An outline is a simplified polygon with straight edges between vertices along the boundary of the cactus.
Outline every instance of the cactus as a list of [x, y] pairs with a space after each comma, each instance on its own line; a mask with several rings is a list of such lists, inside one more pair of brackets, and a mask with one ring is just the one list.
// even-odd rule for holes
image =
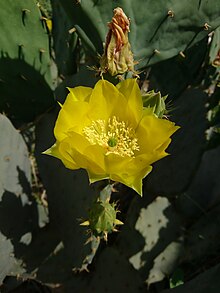
[[[219, 99], [220, 94], [220, 90], [218, 86], [219, 85], [217, 85], [214, 92], [211, 97], [209, 101], [208, 122], [209, 120], [209, 129], [207, 129], [207, 148], [214, 148], [219, 145], [220, 139], [220, 132], [219, 134], [220, 126], [220, 97]], [[218, 81], [219, 80], [215, 80], [216, 85]], [[220, 70], [217, 67], [216, 71]]]
[[135, 244], [132, 244], [133, 240], [133, 236], [127, 228], [122, 230], [118, 238], [117, 245], [119, 251], [127, 257], [134, 268], [138, 270], [143, 280], [149, 284], [163, 280], [168, 275], [173, 271], [177, 264], [183, 248], [182, 242], [180, 237], [181, 233], [180, 224], [181, 226], [181, 220], [166, 198], [158, 197], [151, 203], [146, 206], [146, 200], [140, 204], [140, 203], [134, 201], [129, 211], [128, 223], [131, 230], [135, 229], [141, 235], [140, 242], [136, 240]]
[[[178, 213], [186, 219], [186, 223], [188, 227], [185, 244], [185, 249], [186, 253], [183, 262], [199, 263], [203, 262], [210, 257], [215, 257], [218, 253], [219, 243], [218, 236], [219, 214], [219, 178], [218, 174], [219, 166], [219, 155], [220, 149], [219, 147], [205, 152], [197, 172], [186, 192], [176, 200], [176, 205]], [[211, 179], [207, 180], [207, 175], [208, 173]]]
[[143, 286], [140, 278], [138, 274], [127, 261], [118, 251], [110, 247], [105, 249], [99, 256], [97, 263], [97, 269], [95, 273], [92, 277], [87, 287], [87, 290], [81, 292], [86, 292], [89, 290], [94, 291], [98, 293], [107, 292], [126, 292], [130, 293], [135, 292], [145, 292], [144, 286]]
[[[179, 196], [179, 197], [176, 201], [176, 205], [178, 212], [187, 220], [187, 224], [193, 221], [202, 215], [202, 216], [206, 217], [206, 211], [211, 209], [219, 204], [219, 197], [218, 193], [219, 187], [219, 180], [218, 171], [220, 167], [219, 161], [218, 159], [220, 151], [219, 146], [217, 148], [204, 152], [196, 173], [189, 186], [185, 192]], [[210, 176], [209, 180], [207, 180], [207, 174], [211, 175]]]
[[[209, 41], [205, 38], [193, 46], [185, 51], [185, 56], [181, 56], [179, 55], [172, 58], [159, 63], [153, 65], [149, 76], [151, 83], [151, 87], [160, 91], [164, 95], [169, 95], [167, 100], [171, 100], [171, 102], [180, 96], [183, 91], [190, 85], [194, 85], [201, 82], [201, 73], [204, 60], [208, 50], [207, 42]], [[172, 110], [172, 104], [170, 106], [171, 110]], [[173, 112], [171, 111], [171, 116]], [[168, 106], [169, 108], [169, 101]], [[169, 70], [166, 69], [169, 68]]]
[[112, 204], [108, 202], [110, 201], [103, 201], [99, 199], [95, 202], [93, 204], [90, 209], [89, 214], [88, 220], [80, 224], [83, 226], [89, 226], [89, 228], [94, 235], [94, 236], [99, 237], [97, 238], [102, 237], [107, 241], [107, 235], [112, 232], [117, 231], [116, 229], [116, 225], [122, 225], [123, 223], [119, 221], [116, 217], [117, 211], [114, 203]]
[[36, 5], [34, 0], [30, 0], [15, 1], [11, 0], [7, 2], [1, 1], [0, 8], [1, 13], [0, 46], [1, 55], [0, 60], [0, 88], [1, 94], [0, 107], [0, 111], [5, 113], [15, 121], [32, 121], [40, 114], [48, 110], [54, 103], [52, 88], [53, 88], [53, 82], [50, 70], [51, 65], [49, 47], [49, 42], [39, 8]]
[[[219, 128], [219, 53], [219, 49], [220, 5], [218, 1], [161, 1], [109, 1], [91, 0], [83, 1], [39, 0], [27, 0], [13, 1], [1, 1], [0, 8], [0, 111], [6, 113], [16, 127], [25, 122], [36, 121], [34, 127], [18, 132], [5, 115], [0, 115], [0, 280], [0, 290], [26, 290], [28, 285], [37, 290], [59, 290], [67, 292], [158, 292], [170, 293], [168, 286], [176, 286], [175, 275], [179, 267], [184, 274], [184, 283], [176, 288], [172, 288], [173, 292], [217, 292], [219, 285], [219, 265], [208, 269], [219, 261], [217, 257], [219, 246], [218, 232], [219, 222], [219, 139], [214, 131]], [[143, 198], [138, 198], [134, 192], [118, 183], [112, 195], [112, 181], [103, 191], [103, 186], [98, 184], [89, 185], [87, 175], [82, 170], [74, 171], [67, 170], [58, 160], [45, 157], [41, 152], [54, 142], [53, 129], [59, 106], [55, 107], [54, 97], [63, 104], [68, 88], [79, 85], [93, 86], [97, 80], [94, 71], [88, 70], [87, 66], [97, 65], [99, 56], [103, 54], [103, 44], [108, 29], [107, 24], [112, 18], [113, 9], [122, 6], [131, 23], [128, 36], [134, 58], [138, 63], [135, 69], [140, 70], [140, 87], [142, 84], [144, 105], [151, 108], [159, 118], [174, 120], [181, 128], [172, 139], [173, 143], [168, 150], [172, 155], [155, 164], [153, 173], [145, 179]], [[41, 192], [47, 196], [44, 207], [32, 184], [32, 175], [42, 180]], [[28, 142], [31, 159], [21, 133], [26, 137], [30, 131], [36, 142]], [[88, 221], [93, 233], [79, 224]], [[60, 288], [49, 288], [40, 282], [49, 283], [53, 287], [59, 284]], [[118, 226], [117, 216], [125, 225]], [[22, 275], [17, 281], [8, 275], [18, 276]], [[110, 81], [116, 84], [119, 80], [115, 78]], [[116, 227], [120, 233], [112, 233]], [[152, 91], [146, 95], [145, 89]], [[105, 210], [109, 211], [107, 219]], [[117, 213], [116, 207], [122, 211]]]
[[155, 93], [153, 89], [152, 91], [145, 93], [142, 97], [144, 107], [149, 108], [151, 108], [155, 115], [159, 118], [163, 118], [163, 116], [167, 113], [166, 108], [165, 101], [167, 97], [167, 96], [162, 97], [160, 92], [156, 93]]
[[205, 37], [211, 31], [220, 25], [220, 19], [218, 13], [220, 8], [220, 4], [213, 0], [208, 2], [202, 1], [194, 2], [190, 3], [186, 0], [180, 3], [173, 3], [173, 1], [148, 2], [140, 0], [134, 3], [130, 1], [126, 2], [121, 0], [116, 3], [112, 1], [105, 2], [89, 0], [85, 2], [81, 1], [74, 4], [70, 1], [60, 1], [69, 16], [79, 35], [90, 49], [93, 50], [93, 55], [102, 54], [103, 49], [101, 43], [105, 41], [106, 29], [106, 24], [111, 18], [112, 9], [118, 6], [122, 6], [127, 16], [132, 17], [131, 26], [131, 32], [129, 37], [135, 58], [139, 62], [138, 69], [145, 67], [180, 54], [184, 54], [184, 51]]
[[20, 254], [22, 246], [22, 237], [31, 231], [37, 224], [37, 213], [36, 206], [30, 197], [31, 171], [27, 148], [20, 134], [14, 128], [6, 116], [0, 115], [0, 150], [1, 148], [0, 158], [1, 162], [0, 167], [0, 219], [0, 256], [1, 260], [0, 265], [0, 283], [8, 273], [15, 274], [26, 272], [22, 265], [22, 260], [18, 258], [18, 254]]
[[18, 277], [8, 276], [10, 277], [6, 277], [1, 288], [3, 293], [9, 292], [13, 291], [14, 292], [20, 293], [18, 292], [39, 292], [50, 293], [51, 291], [48, 286], [44, 285], [37, 281], [36, 280]]
[[53, 17], [53, 21], [52, 34], [54, 43], [55, 59], [58, 69], [58, 73], [62, 79], [67, 75], [71, 75], [77, 71], [76, 64], [76, 58], [79, 58], [77, 51], [76, 53], [76, 48], [78, 41], [78, 37], [67, 16], [65, 11], [59, 2], [52, 1]]
[[156, 194], [171, 196], [183, 192], [188, 185], [191, 179], [191, 177], [197, 167], [198, 163], [200, 162], [202, 153], [205, 147], [205, 131], [207, 126], [205, 105], [208, 97], [201, 91], [192, 89], [193, 90], [187, 90], [170, 106], [176, 109], [172, 111], [172, 118], [177, 124], [181, 126], [180, 130], [174, 135], [173, 142], [168, 151], [174, 155], [168, 157], [163, 160], [156, 163], [154, 172], [150, 174], [145, 183], [146, 192], [150, 191]]
[[2, 282], [6, 275], [11, 274], [15, 275], [24, 273], [25, 271], [22, 267], [22, 262], [16, 259], [16, 257], [14, 257], [14, 248], [10, 240], [5, 237], [4, 237], [1, 232], [0, 237], [0, 247], [1, 251], [0, 255], [1, 259], [1, 264], [0, 283]]
[[186, 240], [186, 252], [184, 261], [193, 263], [202, 264], [209, 257], [217, 257], [220, 243], [219, 242], [219, 236], [218, 229], [220, 221], [219, 212], [219, 206], [210, 209], [212, 210], [208, 212], [204, 215], [204, 213], [199, 220], [195, 222], [196, 223], [189, 228]]

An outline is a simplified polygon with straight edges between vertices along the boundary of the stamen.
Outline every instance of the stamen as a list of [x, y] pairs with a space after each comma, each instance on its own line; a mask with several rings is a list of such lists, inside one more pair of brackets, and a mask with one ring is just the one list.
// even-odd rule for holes
[[135, 132], [132, 127], [128, 127], [124, 121], [118, 121], [116, 117], [114, 116], [107, 121], [103, 120], [99, 120], [93, 121], [91, 125], [84, 128], [83, 132], [91, 144], [97, 144], [102, 146], [106, 151], [106, 155], [113, 153], [117, 154], [124, 157], [125, 156], [134, 157], [135, 151], [139, 151], [139, 147]]

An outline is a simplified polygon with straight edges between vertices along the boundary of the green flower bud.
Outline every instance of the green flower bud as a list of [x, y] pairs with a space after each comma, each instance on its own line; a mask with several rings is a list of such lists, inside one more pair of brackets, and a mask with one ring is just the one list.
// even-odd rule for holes
[[116, 218], [117, 212], [115, 208], [115, 203], [111, 204], [107, 201], [103, 201], [99, 200], [93, 204], [89, 212], [89, 219], [80, 225], [88, 226], [93, 234], [96, 236], [100, 237], [104, 237], [105, 240], [107, 240], [107, 235], [113, 231], [117, 231], [115, 227], [117, 225], [122, 225], [123, 223]]
[[151, 108], [155, 115], [159, 118], [163, 118], [163, 117], [166, 112], [166, 108], [165, 101], [167, 97], [167, 96], [162, 97], [160, 92], [155, 93], [154, 90], [153, 90], [146, 93], [142, 96], [143, 104], [145, 108]]

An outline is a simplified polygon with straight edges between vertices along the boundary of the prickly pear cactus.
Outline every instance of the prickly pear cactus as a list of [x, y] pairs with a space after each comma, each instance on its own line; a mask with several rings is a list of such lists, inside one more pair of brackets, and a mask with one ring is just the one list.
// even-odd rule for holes
[[76, 59], [78, 58], [76, 48], [79, 41], [75, 29], [71, 26], [71, 22], [67, 16], [66, 12], [58, 1], [52, 1], [53, 16], [52, 29], [51, 33], [52, 33], [54, 43], [55, 59], [58, 69], [58, 73], [62, 79], [66, 76], [73, 75], [76, 71]]
[[[123, 229], [118, 238], [119, 238], [117, 243], [119, 251], [128, 258], [130, 262], [136, 270], [138, 270], [143, 280], [149, 284], [157, 282], [162, 280], [173, 271], [177, 264], [181, 255], [183, 247], [181, 239], [181, 220], [175, 210], [166, 198], [157, 197], [154, 201], [146, 206], [143, 201], [134, 201], [129, 211], [128, 226]], [[136, 241], [134, 244], [132, 240], [134, 236], [130, 231], [134, 229], [140, 235], [135, 237]]]
[[34, 0], [29, 0], [15, 1], [11, 0], [6, 2], [1, 0], [0, 5], [0, 49], [1, 53], [0, 62], [0, 111], [5, 113], [16, 121], [32, 121], [40, 114], [46, 111], [52, 106], [54, 102], [52, 88], [53, 90], [53, 81], [51, 75], [51, 61], [50, 56], [49, 41], [44, 22], [41, 13]]
[[[36, 0], [0, 0], [0, 111], [5, 113], [20, 130], [16, 130], [5, 114], [0, 116], [0, 291], [35, 289], [39, 291], [82, 292], [141, 292], [169, 293], [174, 292], [218, 293], [219, 285], [219, 168], [219, 121], [219, 52], [220, 2], [215, 0], [205, 1], [164, 1], [126, 0], [112, 1], [90, 0], [84, 1]], [[154, 164], [153, 171], [144, 181], [142, 198], [121, 184], [112, 186], [112, 182], [89, 184], [87, 174], [81, 170], [75, 171], [67, 170], [58, 160], [47, 157], [41, 153], [54, 142], [53, 127], [59, 110], [54, 98], [63, 104], [67, 93], [66, 87], [83, 86], [94, 86], [98, 79], [94, 68], [100, 68], [99, 61], [105, 47], [106, 34], [115, 8], [120, 6], [129, 18], [130, 28], [126, 27], [130, 53], [138, 63], [131, 71], [137, 75], [135, 69], [139, 71], [139, 85], [142, 90], [144, 106], [150, 108], [158, 118], [174, 120], [181, 127], [173, 137], [168, 151], [171, 155]], [[25, 144], [23, 137], [27, 138], [30, 132], [33, 140]], [[116, 85], [119, 78], [114, 76], [110, 81]], [[34, 122], [31, 128], [26, 122]], [[122, 78], [132, 77], [126, 73]], [[181, 278], [176, 272], [182, 272]], [[52, 285], [45, 286], [41, 282]]]
[[[22, 237], [30, 232], [37, 220], [36, 215], [36, 207], [32, 202], [30, 196], [31, 172], [31, 168], [28, 156], [27, 148], [21, 136], [17, 130], [15, 130], [8, 118], [0, 114], [0, 150], [1, 148], [0, 159], [1, 162], [0, 167], [0, 247], [0, 255], [1, 259], [0, 266], [0, 283], [7, 274], [17, 274], [25, 272], [25, 270], [22, 266], [22, 261], [18, 256], [22, 243]], [[32, 217], [33, 214], [33, 223], [29, 222]]]
[[169, 147], [169, 152], [175, 154], [174, 156], [165, 158], [164, 160], [157, 162], [157, 168], [146, 180], [145, 189], [152, 192], [157, 194], [169, 196], [177, 194], [183, 191], [189, 183], [192, 175], [201, 159], [202, 153], [206, 144], [205, 139], [205, 131], [207, 127], [206, 112], [205, 103], [206, 105], [207, 97], [202, 91], [191, 89], [184, 92], [172, 106], [170, 106], [177, 110], [172, 111], [172, 118], [182, 127], [175, 135], [173, 144]]
[[79, 35], [83, 40], [88, 48], [93, 51], [93, 55], [100, 54], [102, 54], [103, 48], [102, 44], [105, 40], [106, 30], [106, 24], [111, 18], [113, 8], [120, 6], [131, 19], [131, 30], [129, 37], [135, 58], [139, 63], [138, 68], [142, 68], [180, 54], [184, 56], [185, 50], [192, 46], [202, 39], [213, 30], [220, 25], [220, 19], [218, 11], [220, 10], [220, 4], [213, 0], [208, 2], [202, 1], [189, 2], [185, 0], [180, 3], [173, 1], [167, 1], [147, 2], [143, 0], [133, 1], [98, 1], [91, 0], [87, 1], [78, 1], [74, 4], [70, 1], [59, 1], [63, 6], [76, 29]]

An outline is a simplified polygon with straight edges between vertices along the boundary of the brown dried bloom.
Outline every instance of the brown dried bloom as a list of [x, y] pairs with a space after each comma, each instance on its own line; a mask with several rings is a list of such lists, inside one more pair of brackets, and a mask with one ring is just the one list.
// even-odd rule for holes
[[134, 68], [134, 64], [133, 55], [130, 48], [130, 44], [128, 38], [128, 36], [130, 21], [121, 8], [117, 7], [119, 8], [114, 9], [114, 15], [111, 22], [108, 25], [109, 29], [108, 33], [106, 37], [105, 49], [100, 61], [100, 67], [101, 73], [109, 72], [113, 76], [118, 74], [122, 74], [128, 71], [132, 71], [135, 72]]

